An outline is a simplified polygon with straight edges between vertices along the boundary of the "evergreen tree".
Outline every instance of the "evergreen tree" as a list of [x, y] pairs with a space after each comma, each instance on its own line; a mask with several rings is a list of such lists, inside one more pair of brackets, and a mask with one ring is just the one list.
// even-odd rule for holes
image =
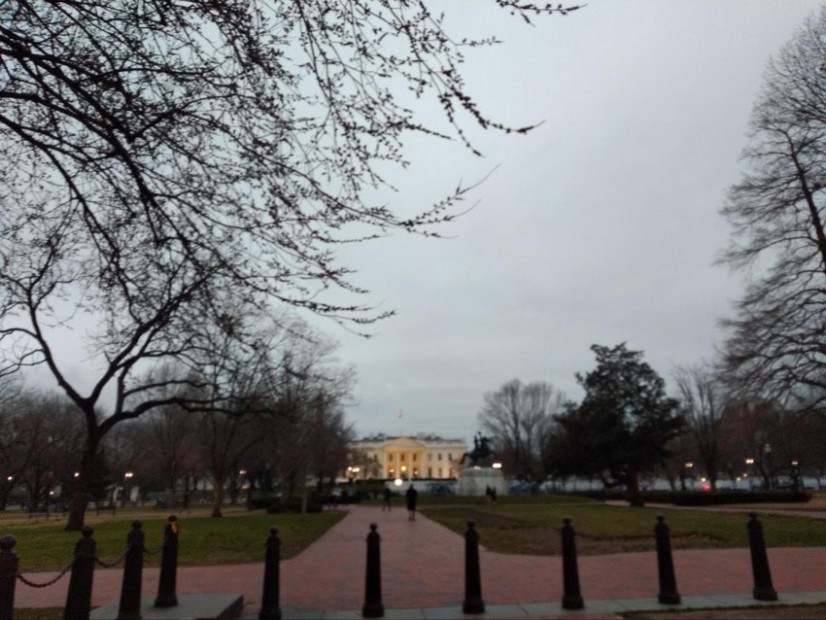
[[567, 412], [557, 417], [560, 427], [552, 441], [556, 452], [555, 463], [561, 470], [582, 475], [599, 475], [607, 487], [621, 485], [627, 486], [632, 505], [642, 505], [639, 483], [640, 476], [661, 463], [668, 455], [666, 444], [678, 434], [685, 421], [678, 411], [678, 401], [665, 395], [664, 380], [646, 363], [642, 361], [643, 352], [628, 350], [623, 342], [612, 348], [596, 345], [591, 347], [597, 358], [597, 367], [585, 375], [577, 374], [577, 380], [587, 394], [579, 405], [568, 403]]

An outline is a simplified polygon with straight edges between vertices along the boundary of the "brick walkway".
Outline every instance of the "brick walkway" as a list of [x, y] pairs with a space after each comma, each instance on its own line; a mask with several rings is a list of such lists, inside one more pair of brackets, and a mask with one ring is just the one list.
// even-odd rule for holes
[[[286, 615], [315, 610], [360, 610], [363, 603], [366, 538], [371, 521], [377, 523], [381, 535], [383, 603], [388, 610], [461, 605], [464, 592], [464, 539], [421, 515], [412, 523], [401, 506], [384, 513], [379, 507], [353, 506], [350, 514], [298, 557], [282, 562], [281, 605]], [[483, 551], [481, 557], [483, 597], [488, 606], [497, 605], [558, 602], [563, 595], [560, 557], [516, 556]], [[579, 557], [580, 582], [585, 603], [609, 599], [655, 599], [658, 591], [656, 557], [653, 552]], [[748, 549], [675, 551], [674, 555], [679, 591], [685, 598], [694, 595], [737, 594], [750, 595], [753, 583]], [[263, 570], [262, 563], [205, 567], [180, 567], [177, 580], [179, 593], [228, 592], [243, 593], [247, 614], [259, 611]], [[826, 548], [770, 548], [769, 557], [775, 585], [783, 600], [783, 593], [826, 591]], [[64, 578], [54, 586], [38, 591], [18, 583], [15, 607], [63, 606], [68, 579]], [[119, 598], [121, 570], [98, 570], [95, 574], [93, 605], [99, 605]], [[145, 569], [143, 591], [148, 595], [157, 591], [158, 569]], [[26, 576], [43, 582], [50, 573]]]

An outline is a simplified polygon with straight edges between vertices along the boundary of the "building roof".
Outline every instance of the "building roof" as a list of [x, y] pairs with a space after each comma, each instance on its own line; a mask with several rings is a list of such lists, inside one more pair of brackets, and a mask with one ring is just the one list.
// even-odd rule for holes
[[428, 442], [435, 443], [439, 442], [450, 443], [458, 443], [467, 444], [463, 439], [458, 439], [443, 438], [433, 433], [418, 433], [414, 435], [387, 435], [383, 433], [378, 433], [373, 435], [369, 435], [355, 441], [354, 443], [383, 442], [387, 442], [405, 439], [411, 439], [423, 442]]

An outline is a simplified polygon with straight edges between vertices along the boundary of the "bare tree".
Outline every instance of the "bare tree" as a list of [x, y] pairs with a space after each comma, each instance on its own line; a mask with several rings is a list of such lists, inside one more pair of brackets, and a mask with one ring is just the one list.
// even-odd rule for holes
[[0, 510], [6, 510], [11, 492], [25, 466], [23, 458], [23, 448], [17, 440], [17, 415], [22, 391], [19, 383], [11, 378], [0, 378]]
[[[190, 473], [194, 467], [196, 456], [192, 448], [194, 441], [194, 413], [178, 405], [167, 405], [151, 411], [140, 419], [140, 423], [134, 430], [134, 439], [145, 456], [145, 461], [151, 463], [151, 467], [163, 481], [163, 485], [166, 490], [168, 504], [173, 507], [178, 500], [177, 493], [178, 483], [185, 473]], [[175, 390], [175, 385], [167, 382], [172, 379], [180, 379], [180, 375], [188, 371], [184, 368], [167, 364], [156, 370], [161, 377], [162, 391]]]
[[64, 491], [68, 489], [76, 463], [76, 450], [80, 433], [78, 421], [73, 405], [61, 393], [27, 390], [17, 398], [10, 428], [11, 455], [5, 450], [4, 458], [9, 458], [10, 472], [15, 482], [24, 484], [28, 492], [29, 511], [46, 510], [51, 504], [51, 497], [60, 485]]
[[564, 401], [563, 395], [555, 392], [550, 383], [538, 382], [523, 384], [516, 378], [502, 385], [496, 392], [485, 394], [483, 407], [478, 416], [478, 421], [483, 431], [492, 437], [495, 450], [507, 471], [512, 474], [534, 479], [538, 476], [543, 460], [543, 451], [547, 446], [554, 420], [553, 415], [559, 411]]
[[347, 423], [341, 405], [340, 399], [335, 395], [319, 391], [316, 397], [316, 410], [310, 421], [311, 427], [309, 435], [310, 439], [308, 447], [312, 454], [312, 467], [317, 483], [317, 490], [321, 493], [325, 480], [333, 484], [337, 475], [346, 467], [349, 455], [349, 446], [355, 438], [355, 433], [352, 424]]
[[760, 480], [763, 488], [770, 489], [774, 488], [777, 474], [788, 473], [795, 449], [793, 438], [797, 432], [796, 416], [784, 411], [778, 403], [769, 401], [733, 401], [728, 403], [723, 415], [723, 433], [726, 438], [725, 452], [728, 463], [732, 463], [735, 470], [741, 470], [753, 479]]
[[826, 8], [817, 16], [807, 19], [791, 41], [766, 68], [764, 87], [752, 113], [750, 139], [744, 155], [751, 168], [733, 188], [722, 211], [733, 227], [732, 241], [722, 261], [738, 269], [760, 267], [736, 306], [736, 316], [724, 322], [730, 333], [723, 350], [728, 382], [739, 390], [741, 399], [775, 400], [788, 409], [814, 408], [826, 403], [826, 340], [823, 320], [826, 309], [826, 234], [824, 218], [826, 185], [823, 181], [826, 164], [826, 86], [823, 60], [826, 55]]
[[[455, 217], [464, 186], [409, 218], [367, 198], [376, 187], [392, 187], [378, 170], [389, 162], [403, 166], [404, 139], [411, 133], [456, 139], [473, 149], [464, 129], [468, 121], [486, 129], [526, 132], [531, 126], [509, 126], [486, 117], [466, 90], [461, 71], [464, 49], [498, 42], [492, 37], [474, 42], [449, 35], [423, 1], [322, 3], [256, 0], [207, 2], [99, 0], [34, 3], [27, 0], [0, 0], [0, 160], [16, 162], [0, 171], [0, 340], [5, 356], [0, 362], [0, 375], [27, 365], [44, 364], [81, 412], [88, 432], [67, 529], [83, 526], [87, 483], [100, 442], [114, 425], [176, 401], [152, 395], [152, 387], [136, 380], [145, 361], [186, 360], [206, 344], [201, 329], [231, 317], [239, 299], [265, 316], [274, 300], [342, 321], [368, 323], [387, 315], [363, 304], [325, 302], [324, 290], [333, 287], [358, 294], [347, 267], [336, 261], [336, 244], [373, 238], [391, 229], [437, 235], [436, 226]], [[59, 355], [60, 329], [88, 314], [99, 318], [97, 331], [89, 335], [88, 389], [71, 380]], [[538, 13], [564, 13], [577, 8], [495, 0], [504, 10], [528, 20]], [[442, 124], [427, 125], [416, 111], [415, 99], [430, 97], [445, 111]]]
[[711, 490], [715, 490], [719, 477], [721, 465], [722, 418], [727, 402], [727, 395], [725, 389], [716, 376], [714, 370], [707, 366], [679, 367], [675, 373], [675, 380], [679, 392], [680, 408], [696, 446], [696, 454], [709, 481]]

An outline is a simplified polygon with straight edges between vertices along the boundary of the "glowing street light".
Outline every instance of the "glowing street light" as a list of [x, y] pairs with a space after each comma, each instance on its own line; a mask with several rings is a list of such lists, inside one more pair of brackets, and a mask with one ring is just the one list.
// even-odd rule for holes
[[129, 481], [134, 475], [132, 471], [128, 471], [124, 473], [124, 491], [123, 496], [121, 502], [121, 507], [124, 507], [127, 499], [128, 493], [128, 487]]

